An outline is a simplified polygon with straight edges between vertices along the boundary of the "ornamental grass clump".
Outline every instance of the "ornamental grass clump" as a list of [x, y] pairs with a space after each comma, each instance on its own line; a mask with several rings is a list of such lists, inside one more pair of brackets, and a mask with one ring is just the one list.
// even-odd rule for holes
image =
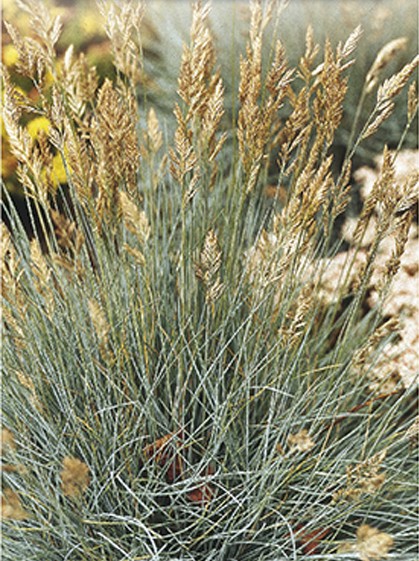
[[[331, 145], [342, 118], [342, 108], [361, 31], [358, 27], [344, 43], [319, 45], [310, 27], [298, 68], [289, 68], [281, 40], [275, 40], [268, 61], [261, 55], [267, 25], [280, 14], [275, 3], [250, 2], [249, 43], [240, 56], [240, 76], [233, 124], [223, 118], [224, 90], [208, 18], [209, 6], [198, 2], [193, 8], [190, 42], [184, 46], [172, 123], [166, 123], [142, 94], [144, 79], [141, 39], [142, 5], [99, 2], [115, 58], [116, 79], [103, 79], [70, 47], [59, 65], [54, 54], [61, 26], [37, 0], [20, 2], [32, 17], [34, 36], [28, 39], [9, 26], [19, 56], [18, 71], [34, 84], [38, 95], [27, 99], [4, 71], [4, 123], [28, 204], [34, 235], [27, 234], [5, 191], [4, 212], [11, 229], [2, 228], [3, 353], [3, 559], [95, 561], [136, 560], [232, 560], [381, 559], [413, 559], [416, 548], [415, 382], [409, 378], [373, 375], [383, 347], [398, 339], [399, 319], [383, 314], [410, 235], [417, 180], [396, 180], [397, 155], [384, 147], [381, 170], [354, 226], [350, 249], [344, 253], [335, 223], [345, 215], [351, 192], [351, 158], [357, 145], [390, 116], [393, 100], [408, 83], [419, 62], [416, 58], [378, 88], [376, 107], [356, 138], [338, 175], [332, 172]], [[27, 115], [34, 113], [49, 124], [34, 137], [27, 132]], [[278, 164], [277, 182], [266, 191], [272, 161]], [[410, 84], [408, 126], [418, 109]], [[383, 243], [392, 248], [382, 268], [376, 268]], [[54, 160], [59, 156], [66, 181], [54, 177]], [[372, 240], [366, 247], [362, 240], [372, 226]]]

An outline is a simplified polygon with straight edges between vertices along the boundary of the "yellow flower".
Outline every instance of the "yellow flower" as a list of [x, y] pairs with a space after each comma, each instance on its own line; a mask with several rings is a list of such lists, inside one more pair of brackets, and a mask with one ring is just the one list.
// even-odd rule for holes
[[[26, 13], [21, 9], [20, 10], [16, 0], [2, 0], [2, 15], [4, 16], [4, 20], [9, 21], [16, 21], [17, 18], [24, 21], [25, 26], [23, 32], [27, 27], [27, 23], [29, 19]], [[21, 21], [18, 22], [21, 24]]]
[[44, 78], [44, 88], [46, 88], [52, 84], [53, 84], [54, 80], [54, 78], [52, 74], [48, 69], [47, 71]]
[[50, 121], [45, 117], [37, 117], [30, 121], [27, 125], [27, 130], [32, 138], [36, 138], [41, 131], [48, 132], [50, 125]]
[[[43, 181], [49, 183], [53, 188], [57, 188], [61, 184], [67, 183], [67, 176], [66, 171], [61, 154], [57, 153], [51, 160], [47, 167], [44, 167], [41, 172], [41, 177]], [[70, 168], [70, 166], [67, 167]]]
[[52, 169], [51, 178], [55, 186], [58, 186], [58, 184], [62, 184], [67, 182], [67, 177], [66, 172], [60, 152], [54, 156], [52, 163]]
[[18, 62], [19, 57], [18, 52], [14, 45], [13, 44], [9, 44], [4, 46], [3, 51], [3, 61], [6, 67], [10, 67], [14, 65]]
[[83, 16], [80, 22], [80, 25], [83, 30], [84, 36], [92, 37], [102, 32], [102, 27], [100, 24], [100, 20], [98, 20], [97, 13], [93, 11], [86, 11]]

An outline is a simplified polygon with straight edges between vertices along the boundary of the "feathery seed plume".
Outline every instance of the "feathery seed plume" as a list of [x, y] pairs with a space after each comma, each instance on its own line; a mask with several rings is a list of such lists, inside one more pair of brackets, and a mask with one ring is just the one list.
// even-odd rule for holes
[[378, 53], [370, 69], [367, 74], [365, 82], [366, 84], [366, 93], [369, 93], [377, 84], [381, 72], [398, 53], [406, 48], [407, 42], [407, 37], [400, 37], [387, 43]]

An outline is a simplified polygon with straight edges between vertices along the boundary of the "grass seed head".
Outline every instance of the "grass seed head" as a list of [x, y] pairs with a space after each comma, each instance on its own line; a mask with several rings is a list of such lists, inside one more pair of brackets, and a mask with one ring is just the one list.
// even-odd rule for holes
[[29, 518], [29, 514], [22, 505], [19, 495], [10, 488], [3, 488], [3, 491], [1, 499], [1, 515], [3, 519], [8, 520], [17, 520], [15, 521], [25, 520]]
[[87, 465], [76, 457], [67, 456], [63, 459], [61, 475], [61, 488], [65, 496], [72, 498], [81, 496], [88, 488], [90, 481], [90, 471]]
[[373, 90], [377, 83], [383, 69], [397, 56], [400, 51], [405, 50], [407, 43], [407, 37], [400, 37], [390, 41], [379, 51], [370, 69], [367, 74], [365, 84], [366, 92], [368, 93]]

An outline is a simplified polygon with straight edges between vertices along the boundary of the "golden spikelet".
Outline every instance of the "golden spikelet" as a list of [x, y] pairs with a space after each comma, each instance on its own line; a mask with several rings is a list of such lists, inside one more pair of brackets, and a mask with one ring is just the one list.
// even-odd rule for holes
[[52, 61], [54, 57], [54, 47], [60, 36], [62, 27], [59, 16], [53, 18], [47, 5], [41, 0], [18, 0], [19, 7], [29, 14], [31, 27], [39, 38], [49, 55]]
[[375, 134], [384, 121], [385, 121], [390, 117], [393, 112], [395, 105], [395, 103], [389, 100], [386, 104], [382, 103], [380, 106], [380, 110], [375, 118], [368, 126], [365, 130], [362, 135], [362, 139], [365, 139]]
[[[214, 177], [217, 169], [216, 158], [226, 138], [224, 133], [217, 139], [216, 134], [224, 112], [223, 106], [224, 90], [219, 72], [214, 71], [215, 61], [215, 51], [211, 34], [207, 22], [210, 4], [194, 3], [189, 46], [184, 46], [178, 82], [178, 92], [185, 105], [184, 113], [177, 103], [174, 110], [178, 126], [174, 138], [175, 148], [170, 150], [171, 165], [170, 169], [173, 176], [182, 185], [187, 174], [193, 170], [195, 178], [193, 188], [189, 185], [185, 190], [183, 199], [185, 204], [191, 200], [196, 191], [197, 180], [201, 173], [196, 162], [200, 161], [200, 167], [208, 167], [210, 177]], [[211, 187], [211, 179], [208, 186]]]
[[29, 168], [31, 165], [31, 159], [34, 148], [34, 140], [26, 129], [20, 125], [20, 118], [23, 112], [23, 106], [25, 99], [19, 91], [11, 84], [10, 77], [6, 69], [3, 73], [4, 99], [3, 113], [2, 115], [4, 126], [6, 131], [11, 152], [19, 163], [26, 164]]
[[66, 117], [63, 122], [64, 133], [65, 137], [66, 157], [68, 164], [71, 169], [71, 181], [74, 186], [80, 204], [87, 210], [92, 210], [92, 201], [96, 183], [96, 179], [98, 171], [98, 162], [90, 155], [90, 143], [87, 139], [92, 134], [91, 125], [86, 122], [81, 123], [82, 130], [79, 136], [71, 121]]
[[174, 111], [177, 120], [178, 126], [176, 130], [174, 139], [175, 149], [169, 148], [170, 160], [170, 171], [173, 177], [182, 185], [187, 174], [194, 170], [197, 166], [198, 159], [193, 146], [192, 139], [192, 133], [188, 128], [188, 124], [182, 114], [180, 107], [176, 104]]
[[20, 371], [18, 371], [17, 373], [16, 371], [16, 376], [20, 384], [25, 387], [30, 391], [32, 404], [33, 402], [38, 407], [40, 407], [40, 403], [38, 398], [36, 394], [35, 386], [33, 380], [27, 375]]
[[198, 191], [199, 182], [201, 177], [200, 167], [195, 167], [193, 174], [190, 180], [187, 185], [187, 187], [184, 192], [183, 199], [183, 207], [186, 207], [196, 194]]
[[303, 56], [299, 61], [298, 72], [298, 76], [304, 80], [308, 84], [312, 76], [312, 68], [316, 57], [320, 49], [319, 45], [314, 43], [314, 34], [313, 29], [310, 24], [307, 28], [305, 40], [305, 52]]
[[50, 212], [55, 228], [55, 232], [59, 246], [63, 249], [70, 250], [75, 254], [79, 253], [84, 242], [84, 236], [77, 227], [74, 221], [72, 221], [52, 208]]
[[4, 305], [1, 311], [2, 315], [2, 320], [3, 324], [7, 329], [8, 336], [10, 336], [17, 348], [21, 349], [26, 346], [26, 337], [23, 325], [24, 314], [27, 304], [25, 304], [18, 307], [18, 310], [20, 317], [16, 319], [16, 315], [7, 307], [9, 306]]
[[392, 231], [392, 238], [393, 236], [395, 246], [389, 257], [384, 264], [380, 281], [376, 284], [376, 288], [378, 295], [389, 287], [393, 279], [399, 271], [401, 263], [401, 257], [403, 256], [409, 237], [409, 232], [412, 220], [411, 214], [405, 214], [394, 221], [394, 225]]
[[106, 344], [110, 327], [103, 310], [96, 300], [90, 299], [88, 303], [89, 312], [92, 323], [96, 333], [102, 345]]
[[18, 72], [30, 78], [36, 86], [39, 91], [44, 87], [47, 70], [55, 74], [55, 46], [59, 38], [61, 31], [61, 23], [59, 17], [52, 18], [50, 11], [46, 5], [42, 0], [18, 0], [19, 8], [28, 13], [30, 17], [30, 26], [37, 39], [27, 38], [22, 38], [16, 29], [11, 25], [6, 23], [7, 30], [11, 37], [18, 54], [18, 59], [16, 64], [16, 68]]
[[78, 58], [74, 60], [73, 53], [73, 44], [67, 50], [64, 56], [64, 59], [61, 79], [65, 87], [66, 95], [66, 101], [73, 118], [80, 124], [86, 112], [87, 104], [95, 97], [99, 82], [99, 78], [95, 68], [88, 65], [85, 55], [81, 53]]
[[390, 535], [380, 531], [377, 529], [365, 524], [359, 527], [357, 531], [357, 551], [360, 556], [362, 561], [368, 561], [384, 559], [388, 556], [388, 553], [394, 544], [394, 540]]
[[361, 25], [358, 25], [350, 35], [342, 47], [341, 42], [339, 42], [337, 49], [337, 58], [341, 66], [341, 69], [345, 69], [352, 65], [354, 61], [345, 61], [356, 49], [363, 32]]
[[340, 545], [337, 552], [340, 553], [355, 553], [361, 561], [380, 561], [387, 558], [390, 551], [394, 544], [393, 538], [388, 534], [366, 524], [364, 524], [357, 529], [356, 538], [356, 543], [345, 542]]
[[37, 278], [39, 278], [40, 286], [44, 287], [48, 285], [51, 276], [51, 272], [47, 264], [39, 243], [38, 239], [32, 239], [30, 246], [31, 262], [32, 270]]
[[12, 40], [13, 44], [17, 51], [18, 55], [18, 59], [16, 65], [16, 70], [21, 74], [29, 78], [41, 86], [43, 85], [45, 78], [47, 61], [45, 51], [39, 43], [31, 38], [22, 38], [20, 34], [14, 26], [9, 23], [5, 22], [6, 29]]
[[25, 467], [21, 464], [17, 464], [15, 460], [14, 453], [16, 450], [16, 444], [13, 433], [7, 428], [2, 428], [1, 432], [0, 451], [0, 455], [2, 459], [10, 458], [11, 463], [2, 463], [1, 468], [3, 472], [17, 472], [21, 474], [25, 473], [27, 471]]
[[[20, 290], [20, 279], [22, 268], [20, 259], [17, 254], [10, 234], [8, 229], [3, 222], [0, 226], [0, 245], [1, 267], [1, 284], [0, 282], [1, 293], [8, 302], [22, 306], [22, 311], [24, 311], [23, 302], [24, 304], [24, 298]], [[3, 306], [2, 312], [6, 311]]]
[[346, 470], [346, 480], [345, 487], [333, 494], [333, 502], [340, 500], [358, 500], [363, 494], [373, 494], [379, 491], [383, 485], [386, 479], [386, 471], [380, 471], [386, 455], [386, 450], [383, 450], [364, 461], [359, 463], [354, 466], [348, 466]]
[[150, 234], [150, 226], [146, 215], [144, 211], [140, 210], [137, 206], [129, 197], [125, 192], [121, 191], [119, 193], [119, 200], [121, 208], [123, 220], [127, 229], [134, 234], [135, 234], [141, 245], [144, 244], [147, 240]]
[[147, 117], [147, 126], [146, 139], [148, 150], [152, 153], [157, 153], [162, 146], [163, 142], [163, 137], [157, 117], [154, 108], [150, 108]]
[[217, 236], [213, 230], [209, 230], [205, 238], [204, 246], [200, 255], [199, 265], [197, 269], [198, 277], [203, 279], [206, 277], [213, 277], [218, 274], [221, 266], [221, 252], [219, 248]]
[[287, 96], [292, 107], [292, 111], [285, 123], [278, 136], [276, 143], [280, 144], [280, 151], [278, 157], [278, 163], [280, 167], [287, 175], [291, 174], [298, 165], [300, 165], [298, 158], [293, 158], [292, 154], [295, 149], [301, 150], [300, 154], [305, 154], [310, 137], [311, 132], [313, 127], [309, 103], [311, 93], [309, 88], [305, 87], [301, 88], [296, 96], [290, 86], [287, 91]]
[[321, 71], [317, 79], [316, 97], [313, 102], [314, 123], [315, 121], [318, 136], [323, 139], [329, 144], [331, 144], [335, 132], [341, 121], [343, 113], [343, 103], [347, 90], [347, 77], [343, 77], [342, 73], [344, 69], [342, 62], [333, 52], [330, 41], [326, 39], [324, 61]]
[[206, 106], [206, 110], [202, 120], [201, 131], [200, 137], [201, 141], [200, 152], [205, 155], [210, 163], [214, 163], [215, 158], [219, 153], [227, 137], [227, 133], [223, 133], [217, 140], [215, 135], [224, 113], [223, 105], [224, 95], [224, 88], [220, 78], [216, 78]]
[[407, 115], [409, 122], [412, 121], [418, 109], [418, 102], [417, 83], [415, 82], [410, 85], [408, 91]]
[[195, 267], [196, 276], [201, 280], [205, 288], [206, 299], [208, 303], [211, 303], [218, 299], [221, 294], [223, 287], [220, 277], [220, 270], [222, 262], [222, 256], [217, 237], [213, 230], [209, 230], [205, 238], [204, 245], [197, 263]]
[[146, 262], [144, 254], [139, 250], [130, 246], [126, 243], [124, 243], [123, 248], [127, 253], [133, 256], [137, 264], [144, 266]]
[[118, 192], [121, 183], [125, 184], [127, 192], [135, 192], [137, 185], [136, 181], [140, 154], [136, 129], [137, 117], [132, 91], [120, 85], [121, 89], [119, 92], [107, 78], [98, 93], [95, 121], [92, 128], [91, 142], [97, 158], [97, 174], [96, 181], [98, 188], [97, 209], [99, 218], [109, 223], [116, 219], [116, 213], [119, 207], [118, 202]]
[[65, 496], [72, 498], [79, 497], [84, 494], [88, 487], [90, 482], [90, 471], [87, 465], [79, 459], [69, 456], [67, 456], [63, 459], [61, 475], [61, 488]]
[[405, 439], [406, 438], [412, 441], [419, 441], [419, 415], [417, 415], [414, 421], [409, 427], [406, 431], [405, 435]]
[[16, 449], [16, 445], [13, 434], [10, 430], [6, 428], [1, 428], [0, 455], [2, 456], [9, 451], [13, 451], [12, 452]]
[[[207, 25], [207, 21], [209, 10], [209, 4], [195, 3], [193, 7], [193, 11], [191, 29], [190, 33], [191, 41], [190, 47], [185, 46], [183, 50], [178, 82], [178, 93], [186, 104], [188, 109], [187, 121], [194, 115], [201, 115], [206, 110], [205, 104], [215, 84], [213, 83], [212, 73], [215, 61], [215, 51], [211, 35]], [[219, 82], [219, 77], [215, 76], [215, 83]]]
[[133, 85], [141, 81], [143, 76], [142, 63], [142, 53], [141, 28], [144, 12], [144, 2], [131, 0], [121, 3], [111, 0], [99, 0], [97, 4], [102, 15], [105, 19], [105, 30], [111, 42], [114, 62], [117, 69], [128, 77]]
[[407, 37], [400, 37], [387, 43], [378, 53], [372, 65], [367, 74], [365, 81], [366, 94], [368, 93], [377, 85], [379, 77], [382, 71], [396, 56], [400, 51], [405, 50], [407, 43]]
[[379, 86], [377, 93], [377, 102], [374, 111], [374, 120], [367, 126], [362, 134], [362, 138], [365, 139], [375, 133], [381, 125], [392, 113], [395, 105], [393, 100], [403, 89], [406, 85], [414, 71], [415, 71], [419, 64], [419, 54], [412, 61], [404, 66], [402, 70], [385, 80], [383, 84]]
[[[57, 183], [54, 165], [56, 161], [53, 156], [49, 141], [49, 132], [30, 133], [31, 122], [24, 128], [20, 123], [24, 108], [32, 110], [28, 100], [10, 84], [10, 79], [6, 71], [3, 79], [5, 90], [5, 100], [3, 112], [3, 122], [7, 133], [10, 151], [18, 162], [16, 173], [26, 195], [40, 202], [45, 208], [49, 208], [49, 193], [54, 194]], [[48, 120], [44, 116], [42, 120], [49, 124]]]
[[396, 207], [395, 212], [399, 214], [415, 209], [418, 205], [419, 201], [419, 170], [412, 172], [405, 180], [400, 186], [400, 193], [397, 198]]
[[386, 339], [390, 334], [398, 332], [400, 325], [398, 317], [393, 317], [374, 330], [362, 348], [358, 352], [353, 355], [352, 364], [355, 369], [362, 368], [366, 363], [369, 357], [384, 339]]
[[316, 152], [317, 148], [315, 143], [312, 149], [311, 154], [304, 167], [299, 174], [294, 186], [289, 194], [285, 206], [280, 213], [282, 226], [285, 227], [290, 245], [295, 247], [295, 240], [299, 238], [301, 245], [298, 251], [304, 253], [303, 246], [310, 243], [313, 233], [313, 228], [316, 228], [316, 215], [320, 212], [324, 205], [328, 205], [328, 193], [332, 191], [335, 187], [331, 176], [330, 168], [332, 161], [332, 157], [324, 158], [317, 170], [315, 167], [317, 157]]
[[30, 243], [31, 268], [34, 275], [34, 285], [38, 293], [44, 298], [45, 305], [45, 311], [50, 318], [54, 310], [55, 304], [54, 295], [51, 283], [51, 269], [43, 253], [38, 240], [35, 237]]
[[308, 314], [314, 301], [313, 288], [309, 282], [302, 289], [300, 294], [294, 299], [292, 309], [291, 307], [286, 314], [284, 325], [281, 327], [280, 332], [281, 341], [285, 348], [289, 348], [298, 345], [306, 329]]
[[65, 136], [64, 132], [65, 112], [64, 103], [59, 89], [55, 83], [51, 86], [51, 105], [47, 109], [48, 113], [48, 117], [50, 124], [48, 132], [48, 136], [51, 143], [56, 149], [62, 153], [64, 152], [64, 140]]
[[22, 505], [18, 494], [9, 488], [3, 488], [3, 491], [1, 499], [1, 517], [6, 520], [25, 520], [29, 518], [28, 512], [24, 509]]
[[365, 199], [362, 210], [358, 218], [358, 221], [353, 234], [353, 238], [355, 242], [359, 243], [371, 218], [378, 208], [382, 204], [381, 220], [377, 227], [383, 232], [388, 228], [390, 220], [395, 210], [394, 204], [397, 199], [397, 190], [395, 182], [395, 176], [393, 156], [386, 146], [383, 152], [383, 163], [378, 177], [375, 182], [371, 191]]
[[301, 429], [298, 433], [294, 434], [290, 434], [287, 439], [287, 443], [290, 449], [290, 452], [306, 452], [311, 450], [315, 446], [315, 442], [309, 434], [308, 429]]
[[248, 44], [246, 50], [246, 57], [241, 57], [240, 65], [239, 99], [241, 106], [238, 113], [237, 134], [240, 156], [246, 176], [252, 175], [252, 180], [247, 182], [246, 191], [250, 191], [256, 184], [255, 177], [255, 171], [268, 152], [267, 147], [276, 137], [277, 113], [284, 100], [293, 76], [294, 71], [288, 69], [285, 58], [285, 51], [280, 41], [276, 42], [274, 58], [268, 72], [264, 86], [262, 84], [262, 50], [263, 32], [271, 17], [272, 2], [269, 3], [264, 13], [260, 2], [251, 2], [251, 20]]
[[281, 245], [281, 241], [273, 232], [269, 232], [264, 229], [258, 237], [254, 245], [248, 253], [248, 260], [246, 268], [247, 277], [252, 287], [252, 297], [258, 301], [263, 298], [265, 289], [274, 283], [279, 283], [281, 278], [281, 270], [277, 253], [277, 248]]

